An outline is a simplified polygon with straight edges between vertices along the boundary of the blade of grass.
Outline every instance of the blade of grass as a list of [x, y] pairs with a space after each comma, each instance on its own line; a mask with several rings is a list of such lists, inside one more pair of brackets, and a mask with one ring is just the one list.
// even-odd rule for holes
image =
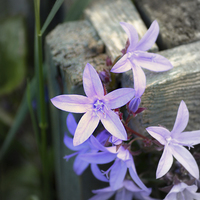
[[69, 10], [65, 19], [65, 21], [71, 21], [78, 20], [82, 14], [84, 9], [85, 9], [87, 5], [92, 1], [90, 0], [76, 0], [73, 4]]
[[[1, 149], [0, 152], [0, 161], [2, 160], [9, 147], [19, 128], [22, 122], [27, 114], [28, 110], [28, 105], [26, 95], [26, 93], [25, 93], [21, 102], [20, 106], [18, 110], [14, 121], [12, 126], [7, 134], [6, 139], [5, 139]], [[31, 80], [30, 84], [30, 88], [31, 94], [30, 93], [31, 99], [35, 94], [36, 83], [36, 79], [35, 77]]]
[[60, 7], [64, 1], [65, 0], [57, 0], [54, 5], [49, 14], [43, 26], [42, 25], [41, 34], [42, 36], [43, 34], [54, 17]]

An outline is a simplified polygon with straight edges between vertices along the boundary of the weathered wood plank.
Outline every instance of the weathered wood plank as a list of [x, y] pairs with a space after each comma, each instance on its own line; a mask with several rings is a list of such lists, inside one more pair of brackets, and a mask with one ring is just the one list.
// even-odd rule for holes
[[[147, 80], [147, 86], [144, 94], [142, 97], [142, 102], [141, 106], [148, 108], [148, 109], [136, 117], [133, 121], [133, 125], [136, 130], [143, 132], [146, 127], [160, 124], [167, 127], [167, 128], [172, 129], [176, 116], [179, 104], [183, 100], [185, 101], [188, 107], [190, 115], [190, 119], [186, 130], [199, 130], [200, 128], [200, 62], [200, 42], [184, 45], [172, 49], [159, 52], [158, 53], [164, 56], [169, 59], [174, 67], [172, 70], [166, 72], [158, 73], [146, 72]], [[123, 75], [122, 82], [123, 87], [132, 87], [133, 83], [132, 74], [131, 70]]]
[[[102, 71], [105, 67], [105, 61], [107, 56], [103, 54], [104, 48], [103, 42], [99, 38], [96, 33], [95, 30], [88, 21], [79, 21], [75, 22], [71, 22], [59, 25], [46, 37], [46, 63], [48, 67], [48, 81], [50, 93], [50, 98], [63, 93], [83, 94], [82, 75], [84, 68], [87, 62], [91, 63], [95, 67], [97, 71]], [[53, 140], [55, 149], [56, 169], [56, 173], [58, 178], [57, 185], [60, 200], [68, 199], [73, 200], [78, 200], [76, 199], [84, 200], [90, 198], [92, 195], [91, 190], [103, 187], [101, 182], [95, 181], [94, 177], [88, 169], [80, 178], [73, 172], [73, 159], [66, 162], [63, 157], [72, 153], [64, 144], [63, 141], [64, 132], [67, 132], [66, 123], [66, 119], [67, 113], [59, 110], [51, 105]], [[79, 118], [80, 116], [75, 115]]]
[[152, 0], [151, 1], [147, 0], [135, 0], [136, 7], [137, 7], [141, 14], [141, 15], [146, 23], [149, 24], [156, 18], [160, 26], [160, 35], [161, 37], [159, 41], [159, 47], [161, 46], [166, 49], [181, 45], [182, 44], [186, 44], [200, 39], [200, 23], [199, 19], [200, 13], [200, 2], [197, 0]]
[[[132, 24], [136, 29], [140, 38], [146, 33], [147, 29], [138, 12], [133, 4], [130, 0], [102, 0], [100, 1], [95, 1], [85, 12], [87, 19], [90, 20], [93, 25], [97, 31], [100, 37], [103, 41], [106, 47], [106, 51], [111, 58], [114, 59], [120, 54], [120, 52], [124, 47], [127, 39], [127, 35], [121, 27], [119, 22], [123, 21]], [[151, 50], [155, 52], [158, 50], [156, 45], [154, 45]]]

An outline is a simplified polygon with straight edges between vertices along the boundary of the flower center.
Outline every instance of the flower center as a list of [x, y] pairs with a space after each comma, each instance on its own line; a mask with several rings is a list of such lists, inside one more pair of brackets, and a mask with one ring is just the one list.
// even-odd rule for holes
[[95, 111], [102, 111], [104, 107], [104, 104], [102, 100], [97, 99], [94, 103], [93, 106]]

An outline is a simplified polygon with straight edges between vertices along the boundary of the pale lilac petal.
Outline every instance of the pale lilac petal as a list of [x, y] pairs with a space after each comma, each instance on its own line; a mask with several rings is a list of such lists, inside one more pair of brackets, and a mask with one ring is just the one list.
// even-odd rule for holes
[[136, 51], [138, 52], [135, 52], [135, 56], [131, 57], [135, 59], [140, 66], [146, 69], [156, 72], [160, 72], [167, 71], [173, 68], [172, 64], [169, 61], [169, 60], [162, 56], [158, 54], [145, 52], [140, 51]]
[[198, 166], [194, 158], [190, 152], [185, 148], [183, 146], [177, 145], [173, 145], [172, 153], [173, 155], [183, 166], [191, 175], [197, 179], [199, 179], [199, 171]]
[[80, 145], [81, 144], [87, 140], [92, 134], [93, 132], [96, 128], [99, 122], [99, 117], [95, 115], [93, 115], [93, 111], [87, 111], [82, 117], [79, 122], [76, 130], [75, 133], [73, 141], [74, 146]]
[[109, 109], [113, 109], [118, 108], [124, 105], [130, 101], [133, 97], [135, 93], [135, 90], [131, 88], [119, 88], [121, 89], [117, 89], [107, 94], [104, 98], [105, 102]]
[[76, 122], [74, 117], [72, 113], [69, 113], [66, 120], [67, 127], [71, 135], [74, 136], [75, 131], [77, 127], [77, 122]]
[[60, 95], [51, 99], [52, 104], [59, 109], [63, 110], [64, 111], [76, 113], [83, 113], [87, 111], [87, 110], [91, 108], [91, 104], [89, 104], [89, 101], [87, 97], [80, 95]]
[[132, 200], [133, 194], [133, 193], [129, 191], [124, 188], [120, 189], [122, 190], [118, 190], [115, 196], [115, 200]]
[[167, 196], [162, 200], [168, 200], [177, 199], [176, 196], [177, 198], [177, 193], [171, 193], [167, 194]]
[[196, 145], [200, 143], [200, 130], [196, 130], [196, 131], [187, 132], [183, 132], [180, 134], [176, 136], [176, 141], [180, 142], [178, 143], [184, 146], [188, 146], [190, 147], [194, 145]]
[[65, 133], [64, 138], [64, 144], [70, 149], [74, 151], [80, 151], [81, 149], [89, 147], [88, 144], [83, 143], [83, 144], [76, 146], [73, 145], [73, 139], [70, 137]]
[[186, 105], [184, 101], [182, 100], [179, 106], [178, 110], [177, 115], [174, 126], [171, 132], [172, 137], [175, 138], [185, 129], [188, 123], [189, 119], [189, 112]]
[[136, 50], [135, 49], [136, 45], [138, 41], [138, 34], [135, 28], [130, 24], [124, 22], [120, 22], [120, 24], [128, 36], [130, 43], [130, 44], [127, 50], [128, 52]]
[[171, 149], [167, 144], [164, 149], [163, 153], [159, 161], [156, 173], [156, 177], [157, 179], [162, 177], [163, 176], [168, 172], [172, 165], [173, 161], [173, 157], [171, 151]]
[[105, 182], [109, 182], [109, 181], [103, 174], [100, 170], [98, 166], [96, 165], [98, 164], [93, 164], [92, 162], [91, 166], [91, 170], [94, 176], [99, 180]]
[[105, 117], [101, 117], [101, 121], [107, 131], [111, 134], [118, 138], [122, 140], [127, 140], [127, 134], [125, 129], [121, 121], [120, 120], [118, 115], [111, 110], [106, 110], [106, 115]]
[[128, 190], [132, 192], [137, 192], [141, 191], [141, 187], [140, 189], [133, 181], [129, 180], [124, 180], [124, 187]]
[[88, 63], [87, 63], [84, 70], [83, 75], [83, 84], [84, 90], [87, 96], [90, 97], [94, 97], [95, 95], [99, 97], [103, 97], [104, 96], [104, 92], [102, 83], [99, 77], [99, 76], [96, 71], [93, 67], [93, 66]]
[[105, 144], [108, 139], [111, 135], [110, 134], [107, 130], [104, 129], [104, 130], [99, 133], [96, 137], [96, 138], [103, 146]]
[[[200, 193], [196, 193], [197, 189], [197, 186], [195, 185], [191, 185], [193, 186], [188, 186], [184, 192], [184, 196], [186, 200], [195, 200], [193, 199], [197, 200], [200, 199]], [[194, 190], [195, 188], [195, 192]]]
[[[112, 192], [113, 190], [110, 186], [105, 188], [94, 190], [91, 191], [95, 194], [99, 194], [97, 193], [101, 194], [100, 193]], [[122, 183], [121, 185], [121, 189], [123, 187]]]
[[79, 154], [75, 159], [73, 166], [73, 169], [77, 175], [81, 175], [89, 165], [89, 163], [85, 161], [80, 158], [81, 154]]
[[145, 90], [146, 86], [146, 77], [142, 69], [137, 63], [135, 60], [134, 64], [135, 62], [135, 66], [132, 67], [133, 73], [134, 85], [135, 93], [135, 97], [141, 97]]
[[131, 176], [131, 177], [136, 184], [142, 189], [147, 192], [149, 192], [149, 190], [144, 184], [139, 177], [137, 173], [133, 167], [131, 167], [129, 168], [129, 172]]
[[112, 190], [111, 187], [106, 187], [108, 188], [105, 188], [97, 190], [93, 190], [92, 192], [96, 194], [96, 195], [90, 198], [89, 200], [107, 200], [114, 195], [115, 191]]
[[197, 190], [198, 189], [196, 185], [189, 186], [186, 184], [182, 182], [178, 184], [173, 186], [173, 187], [165, 198], [164, 200], [169, 200], [176, 199], [178, 195], [182, 193], [184, 196], [186, 200], [200, 199], [198, 198], [200, 198], [199, 193], [195, 193]]
[[131, 69], [132, 68], [132, 64], [129, 60], [128, 58], [128, 54], [126, 54], [119, 60], [118, 60], [116, 64], [112, 67], [111, 72], [116, 73], [122, 73], [127, 71]]
[[146, 51], [150, 49], [152, 47], [156, 40], [158, 36], [159, 32], [159, 26], [156, 20], [151, 24], [151, 25], [144, 36], [142, 38], [137, 44], [136, 46], [136, 50]]
[[109, 198], [113, 196], [115, 192], [113, 190], [112, 192], [100, 193], [99, 193], [96, 195], [90, 198], [89, 200], [106, 200], [111, 199]]
[[112, 161], [116, 158], [116, 155], [111, 153], [105, 152], [101, 152], [97, 153], [89, 153], [80, 155], [80, 158], [86, 161], [86, 162], [99, 164], [103, 164], [108, 163]]
[[166, 128], [162, 127], [159, 127], [154, 126], [150, 127], [146, 128], [146, 129], [150, 135], [160, 142], [162, 145], [165, 145], [167, 141], [165, 140], [168, 138], [169, 138], [171, 133]]
[[125, 177], [127, 171], [127, 167], [124, 161], [123, 163], [120, 159], [116, 159], [115, 163], [114, 163], [110, 173], [110, 185], [113, 190], [119, 189]]
[[90, 141], [94, 148], [95, 148], [104, 152], [108, 152], [107, 148], [102, 145], [93, 135], [91, 135], [90, 140]]

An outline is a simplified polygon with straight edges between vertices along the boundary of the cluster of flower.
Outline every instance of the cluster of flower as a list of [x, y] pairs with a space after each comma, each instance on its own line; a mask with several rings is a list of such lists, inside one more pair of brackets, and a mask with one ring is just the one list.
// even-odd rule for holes
[[[131, 144], [136, 139], [127, 137], [128, 124], [124, 122], [120, 113], [119, 108], [127, 104], [129, 113], [133, 115], [143, 110], [139, 108], [141, 97], [145, 90], [146, 84], [146, 77], [141, 67], [157, 72], [170, 70], [172, 66], [168, 60], [160, 55], [147, 52], [156, 41], [159, 31], [158, 23], [154, 21], [147, 32], [142, 39], [138, 42], [138, 35], [135, 29], [132, 25], [123, 22], [119, 23], [128, 35], [128, 41], [125, 49], [122, 51], [123, 55], [115, 64], [111, 70], [114, 73], [121, 73], [126, 71], [132, 69], [134, 81], [134, 88], [123, 88], [117, 89], [107, 94], [107, 93], [96, 70], [88, 63], [85, 68], [83, 74], [83, 85], [86, 96], [78, 95], [60, 95], [51, 99], [53, 105], [62, 110], [75, 113], [85, 113], [77, 124], [72, 114], [70, 112], [66, 122], [69, 131], [73, 138], [65, 134], [64, 141], [65, 145], [76, 153], [65, 156], [66, 161], [73, 156], [77, 155], [74, 164], [74, 170], [77, 175], [81, 175], [86, 168], [91, 164], [91, 170], [96, 178], [102, 181], [109, 182], [110, 186], [106, 188], [92, 191], [96, 194], [89, 200], [108, 199], [115, 194], [115, 199], [120, 200], [124, 199], [129, 200], [134, 199], [139, 199], [152, 200], [153, 198], [149, 196], [151, 192], [151, 188], [147, 188], [138, 176], [133, 158], [133, 152], [131, 152]], [[200, 142], [200, 131], [182, 132], [185, 128], [189, 119], [189, 112], [183, 100], [180, 104], [174, 126], [170, 133], [165, 127], [149, 127], [146, 129], [149, 134], [159, 142], [156, 143], [163, 147], [163, 153], [157, 167], [156, 178], [160, 178], [168, 172], [172, 165], [174, 156], [176, 159], [194, 178], [199, 179], [199, 171], [197, 163], [192, 155], [184, 146], [192, 147]], [[200, 199], [200, 194], [195, 192], [198, 190], [196, 185], [190, 186], [183, 182], [179, 181], [172, 188], [164, 200], [175, 199]], [[105, 129], [95, 137], [93, 133], [98, 125], [100, 120]], [[109, 162], [113, 163], [107, 171], [102, 172], [97, 164], [104, 164]]]

